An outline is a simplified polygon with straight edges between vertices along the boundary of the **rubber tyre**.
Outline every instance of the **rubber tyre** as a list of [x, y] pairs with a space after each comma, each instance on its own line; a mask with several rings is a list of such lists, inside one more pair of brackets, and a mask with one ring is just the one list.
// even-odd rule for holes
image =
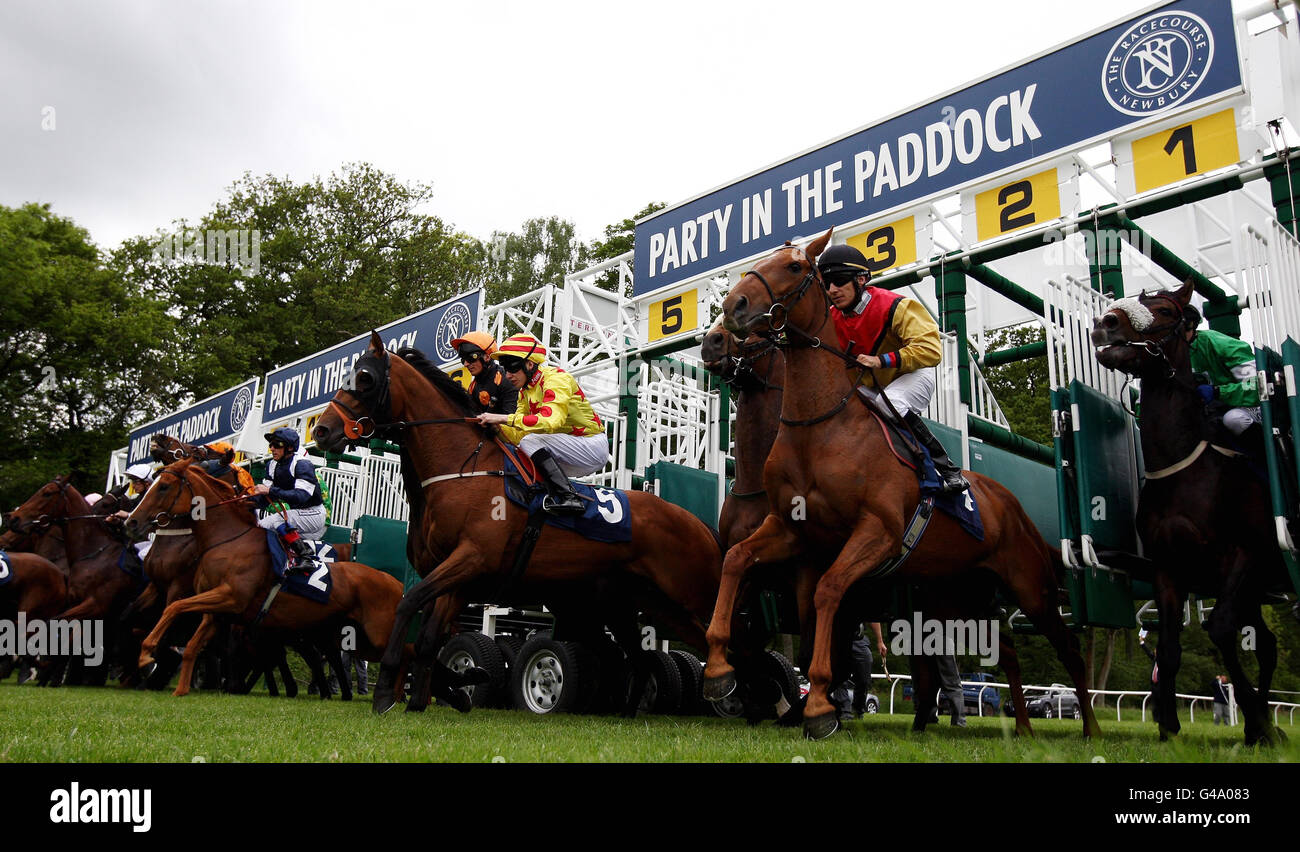
[[1055, 715], [1054, 710], [1050, 704], [1045, 708], [1044, 715], [1044, 719], [1053, 719]]
[[798, 675], [790, 661], [780, 653], [774, 650], [768, 650], [764, 670], [765, 675], [775, 681], [779, 687], [784, 698], [792, 707], [800, 703], [801, 695]]
[[1081, 720], [1083, 715], [1081, 711], [1081, 707], [1076, 704], [1073, 711], [1072, 718], [1076, 720]]
[[507, 693], [508, 685], [508, 668], [501, 650], [493, 639], [480, 632], [468, 632], [454, 635], [438, 653], [438, 661], [455, 671], [460, 672], [471, 666], [487, 670], [490, 680], [486, 683], [462, 688], [471, 698], [474, 707], [489, 707], [498, 705]]
[[643, 652], [649, 656], [650, 677], [647, 681], [639, 709], [645, 712], [660, 714], [673, 714], [678, 713], [682, 703], [682, 682], [676, 662], [668, 653], [656, 650]]
[[696, 656], [688, 652], [679, 650], [670, 650], [669, 655], [676, 664], [681, 683], [681, 701], [678, 712], [682, 715], [695, 715], [701, 712], [703, 700], [702, 696], [703, 674], [704, 665]]
[[593, 698], [599, 682], [599, 665], [595, 656], [576, 643], [557, 641], [545, 635], [527, 640], [520, 650], [515, 667], [510, 676], [512, 698], [515, 707], [540, 715], [552, 713], [577, 713], [585, 711]]
[[874, 715], [879, 713], [879, 700], [874, 696], [869, 696], [866, 701], [865, 712], [870, 715]]

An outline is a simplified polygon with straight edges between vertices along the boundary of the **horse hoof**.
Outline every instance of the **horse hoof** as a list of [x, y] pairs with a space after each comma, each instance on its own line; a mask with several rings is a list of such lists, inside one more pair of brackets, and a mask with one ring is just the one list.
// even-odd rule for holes
[[705, 678], [702, 690], [703, 697], [710, 702], [718, 702], [730, 696], [737, 689], [737, 682], [734, 670], [721, 676], [710, 678]]
[[814, 717], [804, 716], [804, 735], [807, 739], [815, 741], [824, 739], [836, 733], [840, 726], [837, 712], [833, 711]]
[[491, 679], [489, 672], [485, 669], [475, 667], [471, 667], [458, 674], [454, 674], [452, 679], [457, 687], [480, 685], [489, 683]]
[[415, 700], [410, 700], [407, 704], [404, 712], [409, 713], [421, 713], [425, 711], [427, 707], [426, 703]]
[[469, 713], [473, 706], [471, 697], [466, 693], [458, 689], [451, 691], [447, 694], [439, 696], [439, 702], [448, 704], [461, 713]]
[[383, 715], [395, 707], [397, 702], [392, 692], [381, 691], [377, 689], [374, 694], [372, 705], [372, 712], [376, 715]]

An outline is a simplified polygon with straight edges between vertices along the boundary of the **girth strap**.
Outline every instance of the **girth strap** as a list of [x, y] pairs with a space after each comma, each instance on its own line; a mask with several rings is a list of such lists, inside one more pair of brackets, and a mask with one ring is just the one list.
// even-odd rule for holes
[[1203, 454], [1207, 447], [1211, 447], [1221, 454], [1230, 458], [1243, 455], [1242, 453], [1216, 445], [1212, 445], [1206, 440], [1201, 440], [1189, 456], [1173, 465], [1154, 471], [1145, 471], [1144, 475], [1146, 479], [1162, 479], [1177, 473], [1191, 466]]
[[867, 575], [867, 579], [885, 579], [897, 571], [909, 557], [923, 536], [933, 515], [934, 495], [924, 498], [920, 501], [902, 538], [902, 548], [900, 553], [887, 559], [878, 568]]

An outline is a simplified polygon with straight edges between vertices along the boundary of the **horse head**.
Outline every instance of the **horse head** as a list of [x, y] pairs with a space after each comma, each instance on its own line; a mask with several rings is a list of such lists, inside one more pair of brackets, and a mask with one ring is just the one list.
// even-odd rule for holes
[[71, 486], [71, 475], [59, 475], [42, 487], [9, 515], [7, 526], [14, 533], [22, 534], [47, 528], [51, 523], [74, 514], [85, 513], [85, 499]]
[[347, 444], [374, 437], [386, 437], [395, 441], [406, 425], [398, 418], [409, 416], [413, 410], [425, 410], [421, 403], [429, 401], [435, 413], [444, 413], [448, 421], [462, 421], [469, 417], [468, 398], [463, 388], [415, 350], [402, 349], [394, 359], [385, 348], [379, 335], [373, 331], [366, 354], [358, 359], [353, 370], [319, 419], [312, 432], [313, 439], [320, 448], [337, 453]]
[[167, 527], [175, 517], [189, 515], [193, 507], [193, 497], [199, 496], [191, 482], [191, 474], [200, 472], [198, 468], [191, 469], [195, 459], [183, 457], [159, 471], [140, 502], [122, 524], [131, 538], [140, 539], [154, 526]]
[[[829, 230], [803, 248], [787, 243], [746, 272], [723, 302], [724, 326], [735, 335], [744, 337], [754, 333], [778, 333], [788, 325], [807, 331], [815, 327], [819, 317], [823, 321], [828, 316], [829, 302], [823, 286], [813, 288], [814, 284], [823, 285], [815, 261], [829, 242], [833, 231]], [[804, 296], [815, 288], [821, 299], [804, 300]]]
[[1137, 376], [1166, 377], [1189, 362], [1189, 348], [1183, 333], [1186, 329], [1183, 312], [1190, 302], [1194, 283], [1189, 278], [1179, 289], [1144, 292], [1137, 296], [1115, 301], [1107, 312], [1095, 321], [1091, 336], [1098, 360], [1103, 366]]

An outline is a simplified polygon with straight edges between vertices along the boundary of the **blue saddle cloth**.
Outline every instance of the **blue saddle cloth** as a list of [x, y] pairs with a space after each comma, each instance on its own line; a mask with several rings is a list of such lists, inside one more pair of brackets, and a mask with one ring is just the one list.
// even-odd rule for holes
[[6, 585], [13, 579], [14, 573], [13, 569], [6, 552], [0, 549], [0, 586]]
[[[571, 480], [574, 490], [587, 501], [585, 511], [581, 516], [545, 516], [545, 524], [575, 531], [589, 540], [612, 543], [627, 542], [631, 540], [630, 506], [626, 493], [618, 490], [598, 488]], [[547, 494], [541, 485], [528, 489], [522, 486], [522, 477], [508, 456], [505, 460], [506, 482], [506, 493], [512, 502], [527, 509], [530, 515], [542, 511], [542, 502]]]
[[984, 530], [977, 502], [970, 489], [954, 494], [941, 494], [942, 483], [927, 449], [921, 445], [922, 459], [920, 475], [920, 487], [922, 496], [935, 496], [935, 506], [956, 520], [963, 529], [979, 541], [984, 541]]
[[[296, 572], [289, 575], [284, 585], [284, 590], [319, 603], [327, 603], [332, 590], [332, 576], [327, 563], [334, 561], [332, 547], [324, 545], [331, 557], [328, 561], [322, 561], [314, 570], [307, 574]], [[266, 530], [273, 572], [278, 580], [283, 580], [288, 559], [278, 534], [275, 530]], [[318, 558], [322, 553], [322, 547], [318, 542], [316, 547]]]

